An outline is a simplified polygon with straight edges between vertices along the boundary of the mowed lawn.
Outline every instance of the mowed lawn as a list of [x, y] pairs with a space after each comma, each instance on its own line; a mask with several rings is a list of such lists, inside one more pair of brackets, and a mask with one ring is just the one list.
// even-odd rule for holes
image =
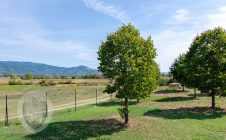
[[102, 103], [97, 106], [93, 105], [79, 107], [77, 111], [73, 111], [73, 109], [65, 110], [54, 114], [51, 122], [45, 130], [36, 134], [32, 134], [26, 131], [17, 120], [10, 121], [10, 127], [4, 127], [2, 122], [0, 129], [0, 139], [113, 139], [111, 140], [120, 139], [134, 140], [143, 139], [170, 140], [193, 139], [222, 140], [226, 139], [226, 113], [225, 109], [226, 105], [226, 97], [216, 97], [216, 106], [221, 108], [216, 109], [215, 113], [209, 108], [211, 105], [211, 98], [199, 93], [198, 98], [194, 99], [192, 93], [191, 95], [192, 90], [185, 92], [180, 92], [177, 90], [171, 90], [161, 87], [149, 97], [139, 103], [133, 102], [130, 103], [130, 124], [124, 127], [123, 122], [118, 115], [117, 108], [119, 107], [117, 102], [113, 103]]

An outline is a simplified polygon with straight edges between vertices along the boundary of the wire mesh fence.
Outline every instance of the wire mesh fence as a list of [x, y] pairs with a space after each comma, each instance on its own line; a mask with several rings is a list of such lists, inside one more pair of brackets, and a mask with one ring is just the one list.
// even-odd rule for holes
[[[10, 86], [10, 88], [7, 88], [0, 91], [0, 120], [5, 120], [6, 110], [6, 96], [7, 94], [8, 115], [9, 119], [18, 117], [17, 110], [18, 104], [20, 100], [23, 96], [25, 94], [32, 91], [35, 94], [36, 91], [43, 94], [44, 96], [47, 92], [48, 97], [52, 104], [52, 111], [62, 110], [65, 109], [69, 108], [73, 108], [84, 105], [91, 104], [95, 104], [99, 102], [105, 101], [109, 101], [111, 99], [109, 94], [103, 93], [105, 86], [86, 86], [68, 85], [64, 85], [48, 86], [44, 87], [38, 86], [33, 86], [27, 85], [29, 86], [22, 86], [24, 87], [16, 86]], [[76, 95], [75, 93], [76, 90]]]

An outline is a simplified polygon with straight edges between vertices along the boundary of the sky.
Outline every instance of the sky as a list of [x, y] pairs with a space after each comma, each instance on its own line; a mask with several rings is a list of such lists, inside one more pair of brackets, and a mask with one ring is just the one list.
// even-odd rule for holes
[[219, 26], [226, 28], [226, 0], [135, 0], [0, 0], [0, 61], [21, 61], [43, 63], [57, 66], [70, 67], [82, 65], [88, 66], [95, 69], [99, 64], [96, 53], [101, 42], [106, 40], [106, 35], [117, 30], [121, 25], [130, 23], [140, 30], [141, 36], [145, 38], [151, 36], [158, 54], [156, 60], [159, 65], [162, 72], [168, 72], [171, 64], [178, 55], [187, 51], [194, 37], [203, 31]]

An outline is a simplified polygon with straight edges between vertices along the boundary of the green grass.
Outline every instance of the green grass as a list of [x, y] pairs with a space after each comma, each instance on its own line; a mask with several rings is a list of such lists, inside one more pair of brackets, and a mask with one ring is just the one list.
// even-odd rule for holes
[[209, 107], [211, 104], [211, 98], [206, 96], [200, 96], [196, 99], [191, 98], [188, 93], [170, 93], [168, 94], [160, 92], [152, 95], [140, 103], [136, 104], [130, 105], [130, 122], [129, 126], [124, 126], [118, 114], [117, 110], [118, 106], [117, 103], [102, 103], [97, 106], [93, 105], [79, 107], [77, 111], [69, 110], [60, 111], [55, 113], [49, 126], [43, 131], [36, 134], [32, 134], [28, 132], [15, 120], [11, 121], [9, 127], [0, 126], [0, 139], [113, 139], [111, 140], [120, 139], [136, 140], [138, 139], [177, 140], [186, 139], [224, 140], [226, 137], [226, 114], [224, 108], [226, 104], [225, 102], [225, 98], [216, 97], [218, 108], [214, 113]]
[[11, 91], [18, 91], [33, 90], [41, 87], [38, 85], [1, 85], [0, 88], [1, 93], [0, 94], [2, 94], [2, 92]]
[[44, 93], [43, 94], [44, 97], [46, 92], [47, 92], [49, 98], [54, 106], [71, 103], [74, 103], [75, 89], [77, 90], [77, 102], [96, 98], [96, 88], [98, 91], [98, 97], [105, 95], [107, 95], [102, 92], [104, 88], [105, 87], [100, 85], [98, 86], [87, 86], [67, 85], [60, 85], [43, 87], [38, 85], [2, 85], [4, 86], [0, 86], [0, 119], [4, 117], [5, 111], [4, 113], [5, 107], [5, 99], [6, 93], [8, 96], [8, 104], [9, 116], [16, 115], [17, 113], [17, 106], [19, 101], [26, 92], [32, 91]]

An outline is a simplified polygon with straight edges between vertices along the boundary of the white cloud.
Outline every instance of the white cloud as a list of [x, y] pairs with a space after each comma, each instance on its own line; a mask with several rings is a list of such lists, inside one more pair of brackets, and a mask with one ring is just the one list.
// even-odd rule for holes
[[42, 36], [36, 34], [25, 32], [18, 34], [17, 38], [13, 39], [4, 40], [0, 40], [0, 45], [5, 46], [9, 46], [7, 47], [13, 46], [10, 48], [14, 49], [16, 45], [17, 48], [25, 48], [29, 50], [35, 50], [36, 52], [45, 53], [47, 52], [52, 55], [57, 54], [63, 53], [63, 55], [69, 55], [80, 60], [88, 61], [92, 62], [96, 60], [96, 54], [95, 50], [89, 48], [86, 44], [74, 41], [66, 41], [68, 40], [62, 41], [54, 41], [46, 39]]
[[207, 28], [211, 28], [215, 27], [220, 26], [224, 28], [226, 28], [226, 6], [222, 7], [218, 9], [218, 12], [211, 14], [210, 14], [206, 17], [208, 17], [208, 23]]
[[[47, 61], [52, 61], [56, 63], [54, 60], [58, 55], [63, 57], [72, 58], [82, 63], [96, 63], [96, 50], [91, 48], [86, 44], [79, 41], [73, 40], [53, 40], [49, 39], [53, 33], [45, 29], [39, 21], [33, 17], [29, 16], [25, 13], [23, 13], [14, 8], [12, 4], [6, 1], [0, 1], [0, 24], [3, 26], [0, 26], [0, 44], [1, 52], [0, 59], [4, 59], [6, 58], [10, 60], [13, 59], [13, 60], [34, 61], [39, 62], [43, 60], [48, 59]], [[23, 54], [15, 54], [15, 50], [19, 50]], [[13, 54], [9, 54], [8, 50], [12, 50]]]
[[174, 24], [179, 24], [184, 22], [189, 19], [189, 14], [188, 10], [184, 9], [180, 9], [178, 10], [174, 13], [174, 15], [165, 23]]
[[125, 12], [118, 8], [113, 5], [106, 3], [100, 0], [83, 0], [86, 6], [87, 7], [95, 10], [99, 12], [103, 13], [112, 17], [118, 20], [123, 23], [128, 23], [129, 21], [127, 16]]
[[157, 57], [157, 62], [160, 63], [160, 67], [163, 72], [167, 72], [169, 70], [169, 66], [171, 65], [175, 58], [177, 58], [181, 53], [185, 53], [188, 49], [193, 38], [195, 34], [195, 32], [189, 31], [177, 31], [170, 29], [168, 30], [166, 30], [153, 35], [154, 44], [157, 49], [158, 56]]

